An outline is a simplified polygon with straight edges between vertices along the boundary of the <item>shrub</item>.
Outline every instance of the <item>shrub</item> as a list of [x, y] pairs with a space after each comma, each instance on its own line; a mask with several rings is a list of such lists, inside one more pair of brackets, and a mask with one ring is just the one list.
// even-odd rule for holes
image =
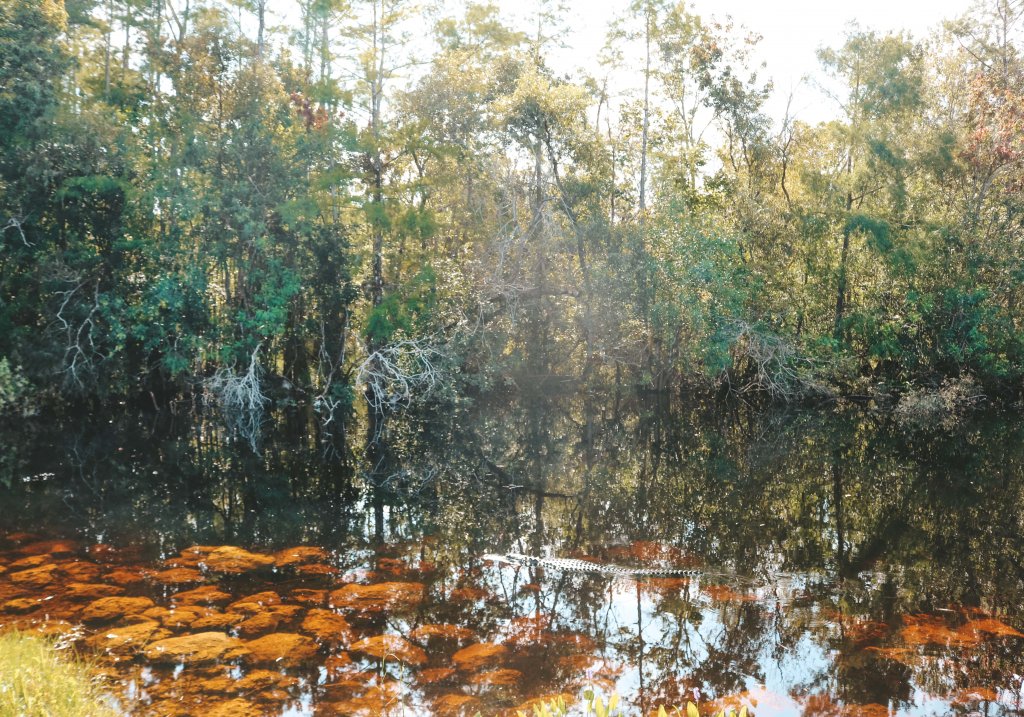
[[948, 378], [937, 388], [926, 387], [914, 389], [904, 394], [900, 399], [894, 412], [897, 421], [906, 428], [920, 430], [937, 427], [952, 431], [968, 412], [985, 400], [985, 396], [978, 385], [969, 374], [956, 378]]
[[0, 358], [0, 413], [24, 403], [27, 398], [29, 386], [19, 367], [11, 367], [6, 358]]

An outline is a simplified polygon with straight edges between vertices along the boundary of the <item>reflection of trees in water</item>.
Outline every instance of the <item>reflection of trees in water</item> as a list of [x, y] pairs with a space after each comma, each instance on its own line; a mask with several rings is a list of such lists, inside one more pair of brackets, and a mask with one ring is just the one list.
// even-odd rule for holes
[[304, 542], [332, 544], [351, 531], [355, 504], [351, 464], [343, 461], [323, 462], [320, 450], [305, 439], [286, 443], [272, 433], [258, 455], [214, 425], [188, 417], [127, 411], [106, 421], [79, 421], [74, 416], [28, 427], [10, 441], [20, 449], [23, 466], [53, 475], [52, 479], [35, 485], [17, 485], [8, 498], [22, 508], [4, 515], [6, 527], [32, 528], [42, 524], [65, 533], [169, 549], [199, 542]]
[[[353, 475], [378, 474], [390, 512], [429, 530], [446, 527], [442, 511], [456, 501], [485, 500], [491, 525], [480, 526], [474, 537], [485, 542], [530, 535], [536, 546], [552, 544], [590, 549], [639, 540], [670, 541], [710, 560], [743, 568], [815, 568], [852, 574], [872, 566], [894, 543], [939, 537], [937, 548], [953, 558], [965, 539], [1003, 557], [987, 569], [1020, 569], [1014, 542], [1021, 525], [1010, 505], [1020, 505], [1021, 432], [1005, 425], [985, 426], [956, 437], [904, 439], [864, 414], [768, 413], [649, 399], [613, 402], [592, 394], [540, 394], [513, 401], [495, 400], [441, 407], [391, 420], [383, 451], [370, 465], [358, 465], [358, 456], [326, 456], [298, 429], [269, 436], [261, 454], [254, 454], [209, 425], [179, 418], [130, 415], [105, 423], [67, 421], [48, 430], [34, 426], [10, 443], [26, 445], [33, 457], [18, 456], [19, 465], [52, 467], [84, 506], [95, 487], [116, 499], [120, 484], [129, 484], [137, 498], [147, 498], [145, 488], [184, 488], [165, 492], [169, 504], [183, 495], [218, 505], [216, 511], [244, 539], [243, 520], [267, 507], [268, 495], [288, 501], [319, 495], [337, 504], [360, 497], [349, 490]], [[968, 583], [977, 591], [986, 566], [976, 565]], [[513, 511], [509, 495], [517, 495], [519, 508]], [[405, 531], [395, 519], [386, 529]]]
[[374, 455], [325, 455], [310, 437], [296, 429], [269, 436], [260, 455], [234, 442], [210, 424], [168, 416], [125, 415], [107, 423], [66, 421], [49, 426], [27, 426], [6, 445], [26, 447], [4, 461], [26, 475], [54, 472], [53, 481], [15, 483], [26, 499], [109, 531], [103, 520], [115, 513], [127, 530], [172, 534], [176, 527], [219, 532], [224, 539], [308, 537], [362, 532], [361, 506], [376, 502], [381, 514], [369, 529], [388, 541], [435, 533], [467, 555], [488, 549], [580, 551], [598, 556], [610, 546], [645, 541], [669, 543], [710, 564], [754, 575], [776, 571], [817, 571], [837, 579], [898, 565], [896, 598], [906, 604], [908, 594], [924, 608], [943, 598], [972, 603], [1002, 595], [1007, 578], [1024, 572], [1020, 549], [1022, 452], [1019, 429], [1005, 424], [978, 426], [960, 435], [906, 439], [867, 414], [775, 413], [666, 401], [663, 396], [611, 400], [596, 394], [535, 393], [514, 401], [484, 400], [442, 406], [392, 419]]
[[[645, 706], [682, 696], [684, 689], [699, 687], [717, 694], [741, 690], [747, 678], [757, 679], [760, 651], [796, 650], [803, 635], [811, 634], [822, 649], [852, 656], [831, 662], [801, 688], [807, 695], [823, 690], [851, 704], [910, 698], [911, 683], [934, 686], [937, 695], [952, 687], [949, 670], [926, 661], [937, 674], [873, 656], [851, 642], [819, 610], [886, 622], [895, 630], [902, 614], [959, 604], [980, 605], [995, 611], [1019, 604], [1021, 474], [1019, 428], [987, 425], [967, 437], [918, 437], [910, 444], [884, 421], [865, 415], [723, 413], [704, 406], [662, 406], [612, 412], [590, 400], [570, 402], [553, 399], [528, 407], [502, 407], [503, 419], [479, 425], [478, 433], [500, 471], [495, 478], [522, 485], [519, 518], [524, 530], [533, 529], [532, 547], [555, 546], [555, 552], [599, 554], [610, 544], [647, 540], [677, 545], [713, 566], [727, 566], [764, 580], [778, 571], [810, 573], [801, 601], [769, 608], [762, 604], [720, 605], [715, 643], [698, 645], [700, 611], [664, 600], [657, 604], [659, 635], [641, 637], [634, 628], [614, 649], [641, 667]], [[575, 610], [581, 619], [601, 612], [603, 594], [577, 589], [564, 609]], [[589, 629], [611, 640], [609, 631], [594, 623]], [[547, 423], [538, 436], [537, 415]]]
[[[642, 707], [684, 699], [696, 687], [707, 697], [739, 692], [765, 677], [766, 660], [777, 665], [809, 644], [828, 658], [794, 689], [805, 696], [823, 692], [848, 703], [911, 699], [913, 686], [950, 692], [985, 672], [993, 679], [1021, 669], [1020, 658], [999, 642], [968, 652], [932, 650], [946, 659], [904, 663], [880, 658], [865, 647], [890, 644], [905, 614], [965, 605], [1016, 615], [1024, 595], [1022, 443], [1020, 427], [1005, 423], [979, 424], [958, 435], [905, 437], [870, 414], [776, 413], [677, 401], [537, 392], [515, 401], [487, 400], [441, 405], [391, 419], [376, 454], [328, 455], [296, 426], [268, 436], [259, 455], [209, 425], [162, 416], [115, 416], [112, 423], [26, 424], [6, 445], [3, 462], [14, 475], [56, 474], [50, 479], [15, 481], [4, 497], [12, 527], [61, 524], [94, 535], [166, 547], [211, 542], [364, 545], [373, 538], [409, 546], [438, 567], [431, 589], [439, 599], [432, 620], [471, 621], [482, 636], [502, 637], [514, 616], [550, 620], [549, 631], [590, 636], [593, 654], [632, 672]], [[662, 559], [731, 570], [738, 577], [725, 585], [738, 593], [759, 586], [761, 599], [751, 603], [716, 597], [709, 577], [675, 589], [642, 588], [642, 594], [627, 596], [605, 580], [523, 569], [511, 584], [478, 564], [476, 555], [511, 549], [637, 562]], [[500, 600], [477, 606], [471, 615], [443, 598], [460, 587], [482, 587]], [[866, 643], [850, 625], [856, 620], [880, 623], [885, 634]], [[579, 678], [579, 669], [551, 662], [552, 685]], [[670, 545], [672, 552], [629, 552], [637, 544]]]

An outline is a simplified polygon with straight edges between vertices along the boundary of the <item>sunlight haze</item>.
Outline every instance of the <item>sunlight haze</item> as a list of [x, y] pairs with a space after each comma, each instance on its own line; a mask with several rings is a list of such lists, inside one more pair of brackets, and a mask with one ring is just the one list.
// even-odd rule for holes
[[1010, 717], [1024, 711], [1024, 0], [859, 0], [0, 0], [0, 717], [309, 717], [348, 716]]
[[[803, 77], [816, 74], [819, 66], [816, 56], [817, 48], [837, 46], [842, 43], [846, 29], [853, 21], [863, 28], [881, 32], [906, 30], [918, 39], [923, 39], [944, 21], [961, 16], [972, 6], [963, 0], [936, 0], [932, 2], [895, 2], [883, 0], [869, 0], [854, 4], [801, 0], [770, 2], [755, 0], [696, 0], [688, 5], [705, 19], [731, 16], [735, 23], [763, 36], [758, 46], [760, 58], [765, 64], [764, 75], [772, 79], [775, 90], [767, 109], [777, 122], [785, 112], [787, 98], [792, 89], [794, 96], [792, 111], [798, 118], [807, 121], [819, 121], [834, 116], [830, 101], [814, 88], [800, 83]], [[569, 0], [570, 35], [566, 39], [568, 46], [563, 59], [569, 66], [589, 65], [604, 43], [609, 21], [625, 13], [628, 3], [623, 0]], [[502, 9], [512, 8], [512, 3], [500, 2]]]

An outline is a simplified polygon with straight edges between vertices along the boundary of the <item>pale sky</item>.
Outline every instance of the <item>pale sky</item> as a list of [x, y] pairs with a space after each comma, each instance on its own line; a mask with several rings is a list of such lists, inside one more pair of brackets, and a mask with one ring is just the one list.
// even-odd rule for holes
[[[923, 39], [944, 20], [961, 16], [972, 7], [972, 0], [858, 0], [854, 2], [836, 2], [832, 0], [688, 0], [692, 10], [703, 17], [731, 15], [736, 23], [763, 36], [760, 46], [761, 59], [768, 64], [764, 71], [774, 81], [775, 95], [767, 108], [776, 121], [782, 118], [791, 87], [794, 91], [793, 111], [799, 119], [814, 122], [834, 116], [830, 101], [812, 86], [797, 87], [802, 76], [819, 68], [815, 51], [820, 47], [841, 45], [848, 22], [855, 21], [863, 28], [882, 32], [890, 30], [907, 30], [916, 38]], [[576, 67], [589, 65], [603, 44], [608, 21], [627, 7], [629, 0], [568, 0], [572, 33], [568, 40], [573, 47], [567, 58]], [[521, 8], [532, 3], [499, 1], [502, 8]]]
[[[849, 23], [855, 21], [863, 28], [881, 32], [907, 30], [917, 39], [924, 39], [945, 20], [963, 16], [973, 5], [975, 0], [857, 0], [853, 2], [837, 2], [833, 0], [686, 0], [690, 9], [705, 18], [731, 16], [736, 24], [761, 35], [762, 39], [758, 46], [759, 60], [767, 64], [759, 75], [774, 82], [774, 95], [765, 109], [777, 123], [785, 115], [788, 97], [793, 94], [791, 113], [796, 118], [811, 123], [836, 117], [836, 109], [832, 101], [811, 83], [801, 83], [801, 78], [810, 74], [821, 80], [816, 52], [819, 47], [839, 47]], [[581, 68], [596, 76], [602, 75], [597, 58], [604, 43], [610, 21], [626, 12], [631, 0], [562, 0], [568, 8], [566, 24], [569, 30], [564, 51], [549, 50], [552, 66], [580, 81], [584, 76], [576, 71]], [[503, 15], [519, 29], [530, 32], [539, 0], [495, 0]], [[643, 87], [637, 70], [641, 67], [638, 47], [635, 67], [622, 69], [613, 80], [616, 89]], [[270, 0], [270, 10], [278, 18], [294, 22], [297, 10], [293, 0]], [[460, 15], [466, 0], [438, 0], [444, 14]], [[414, 19], [410, 28], [415, 42], [430, 35], [430, 28]]]

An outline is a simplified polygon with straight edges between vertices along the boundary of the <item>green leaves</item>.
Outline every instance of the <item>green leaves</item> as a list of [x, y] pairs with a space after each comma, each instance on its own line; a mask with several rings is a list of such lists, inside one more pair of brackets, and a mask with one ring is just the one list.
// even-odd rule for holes
[[893, 248], [889, 224], [883, 220], [875, 219], [864, 214], [853, 214], [847, 220], [843, 231], [852, 234], [860, 232], [869, 235], [869, 245], [876, 251], [882, 254], [888, 253]]
[[430, 265], [424, 267], [405, 285], [383, 298], [380, 304], [372, 309], [367, 320], [365, 336], [376, 344], [388, 343], [398, 335], [415, 336], [418, 328], [422, 328], [431, 318], [431, 311], [435, 308], [437, 300], [435, 292], [437, 277]]
[[[1024, 353], [1017, 315], [1024, 299], [1022, 147], [1024, 67], [1017, 52], [999, 52], [976, 39], [993, 35], [984, 18], [965, 19], [956, 30], [971, 52], [936, 45], [928, 54], [907, 35], [851, 31], [841, 46], [821, 53], [825, 71], [842, 84], [832, 120], [773, 127], [762, 107], [769, 90], [752, 58], [757, 35], [664, 0], [638, 0], [608, 40], [616, 71], [630, 64], [626, 36], [650, 49], [633, 68], [637, 93], [617, 95], [597, 65], [576, 78], [556, 72], [545, 55], [563, 22], [551, 4], [540, 9], [538, 27], [507, 26], [498, 4], [470, 3], [459, 18], [439, 18], [432, 55], [414, 59], [403, 43], [412, 5], [353, 5], [337, 0], [303, 0], [300, 17], [264, 26], [260, 53], [231, 8], [267, 9], [263, 0], [202, 3], [186, 16], [169, 17], [152, 1], [114, 0], [112, 7], [76, 3], [69, 22], [59, 1], [0, 0], [0, 352], [21, 364], [34, 385], [61, 376], [82, 323], [97, 371], [115, 390], [134, 391], [151, 379], [185, 382], [245, 360], [259, 344], [266, 367], [313, 396], [351, 406], [344, 387], [357, 347], [437, 335], [475, 385], [511, 385], [514, 369], [668, 387], [694, 381], [709, 388], [749, 361], [751, 349], [782, 349], [787, 358], [764, 366], [822, 373], [903, 382], [910, 373], [933, 382], [962, 371], [1009, 385], [1024, 375]], [[63, 297], [77, 285], [95, 291], [75, 293], [58, 317]], [[404, 71], [426, 59], [428, 71]]]
[[904, 36], [892, 34], [880, 35], [873, 32], [859, 30], [850, 33], [841, 49], [824, 49], [819, 52], [819, 58], [827, 70], [846, 81], [850, 90], [849, 101], [851, 108], [871, 118], [880, 118], [896, 113], [907, 113], [916, 110], [923, 101], [924, 66], [922, 48]]
[[29, 383], [18, 366], [12, 367], [6, 358], [0, 358], [0, 414], [23, 401], [27, 396], [29, 389]]

